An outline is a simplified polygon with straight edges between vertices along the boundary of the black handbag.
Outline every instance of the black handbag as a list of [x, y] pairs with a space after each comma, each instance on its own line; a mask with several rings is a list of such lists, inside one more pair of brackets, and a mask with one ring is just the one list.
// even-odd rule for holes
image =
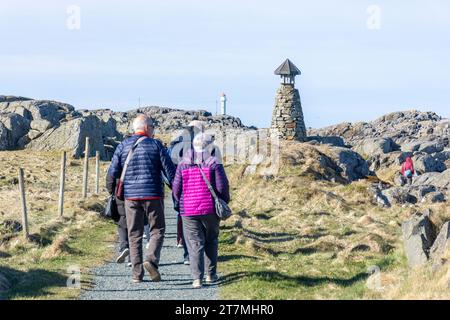
[[210, 182], [204, 173], [200, 164], [197, 164], [203, 179], [207, 186], [214, 200], [215, 204], [216, 213], [220, 220], [227, 220], [232, 215], [232, 211], [229, 207], [227, 203], [218, 196], [214, 190]]
[[111, 219], [115, 221], [116, 222], [118, 222], [120, 218], [120, 216], [117, 205], [116, 199], [114, 195], [110, 195], [107, 200], [107, 202], [103, 213], [102, 216], [108, 219]]

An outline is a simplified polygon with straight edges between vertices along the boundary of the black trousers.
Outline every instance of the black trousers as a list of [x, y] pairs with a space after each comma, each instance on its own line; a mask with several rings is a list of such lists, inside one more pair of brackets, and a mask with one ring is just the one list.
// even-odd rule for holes
[[126, 224], [126, 218], [125, 216], [121, 216], [119, 222], [118, 221], [118, 226], [119, 246], [119, 252], [121, 252], [126, 249], [129, 248], [128, 234], [128, 230]]
[[129, 248], [128, 233], [126, 218], [124, 201], [119, 201], [121, 200], [116, 199], [116, 201], [120, 218], [117, 224], [118, 224], [119, 249], [119, 253], [126, 249]]
[[189, 260], [189, 255], [187, 246], [186, 241], [183, 234], [183, 228], [182, 219], [179, 213], [177, 213], [177, 244], [181, 243], [183, 247], [183, 256], [184, 260]]

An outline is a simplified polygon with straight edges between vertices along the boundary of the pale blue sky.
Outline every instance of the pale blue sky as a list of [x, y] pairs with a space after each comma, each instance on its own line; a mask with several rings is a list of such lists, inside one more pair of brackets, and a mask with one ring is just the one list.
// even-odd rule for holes
[[[409, 109], [431, 110], [450, 118], [450, 0], [342, 0], [291, 1], [283, 0], [166, 0], [162, 1], [74, 0], [0, 0], [0, 93], [64, 101], [72, 104], [77, 108], [94, 108], [107, 107], [117, 110], [127, 110], [136, 107], [140, 96], [142, 105], [160, 105], [190, 109], [199, 107], [215, 113], [215, 102], [221, 92], [226, 92], [229, 99], [229, 113], [240, 117], [245, 124], [269, 127], [275, 92], [280, 81], [272, 72], [288, 56], [304, 73], [297, 79], [307, 126], [317, 127], [345, 121], [370, 120], [388, 112]], [[68, 4], [81, 7], [81, 30], [69, 30], [66, 25]], [[374, 4], [381, 8], [380, 30], [369, 30], [367, 8]]]

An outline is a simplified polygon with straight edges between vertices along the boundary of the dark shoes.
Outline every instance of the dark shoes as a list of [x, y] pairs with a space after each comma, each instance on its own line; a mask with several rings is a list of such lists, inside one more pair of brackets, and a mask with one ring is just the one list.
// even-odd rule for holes
[[213, 284], [218, 282], [219, 280], [219, 276], [216, 274], [212, 274], [214, 275], [207, 275], [205, 281], [206, 284]]
[[153, 282], [157, 282], [161, 281], [161, 276], [159, 272], [157, 267], [153, 265], [154, 264], [148, 261], [143, 262], [143, 266], [148, 273], [149, 273], [150, 277]]
[[126, 258], [128, 257], [130, 252], [128, 248], [127, 248], [120, 252], [120, 253], [116, 260], [116, 263], [124, 263]]

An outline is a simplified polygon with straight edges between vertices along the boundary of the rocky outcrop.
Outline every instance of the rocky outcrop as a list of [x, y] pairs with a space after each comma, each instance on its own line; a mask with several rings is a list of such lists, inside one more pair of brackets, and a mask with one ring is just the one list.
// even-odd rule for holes
[[350, 183], [353, 181], [366, 178], [369, 173], [367, 163], [362, 159], [360, 155], [350, 149], [334, 146], [329, 144], [309, 143], [302, 143], [294, 141], [281, 141], [279, 148], [279, 153], [276, 160], [270, 156], [266, 156], [255, 148], [254, 152], [250, 153], [254, 156], [248, 157], [242, 172], [243, 176], [252, 175], [257, 175], [268, 181], [272, 179], [281, 177], [285, 174], [287, 169], [292, 175], [291, 169], [294, 168], [297, 173], [302, 176], [307, 176], [315, 180], [324, 180], [336, 183], [345, 184]]
[[67, 104], [53, 101], [41, 100], [34, 100], [20, 97], [4, 96], [0, 96], [0, 150], [11, 150], [24, 148], [31, 141], [37, 138], [46, 132], [60, 126], [64, 122], [72, 118], [80, 117], [73, 107]]
[[[320, 129], [310, 129], [308, 133], [315, 136], [326, 137], [341, 137], [347, 145], [366, 159], [371, 173], [377, 175], [384, 181], [393, 183], [396, 187], [389, 191], [382, 190], [384, 197], [392, 204], [415, 203], [414, 196], [419, 201], [439, 202], [448, 199], [449, 182], [448, 171], [450, 167], [450, 146], [449, 142], [450, 128], [450, 119], [444, 119], [432, 112], [422, 112], [413, 110], [388, 114], [372, 122], [344, 123]], [[405, 182], [400, 173], [401, 166], [407, 157], [412, 158], [418, 176], [414, 178], [414, 188], [398, 188], [404, 186]], [[415, 195], [421, 186], [432, 186], [435, 190], [427, 196], [416, 197]]]
[[397, 146], [391, 138], [371, 138], [367, 139], [361, 140], [354, 144], [353, 150], [354, 150], [362, 155], [371, 155], [371, 156], [379, 154], [384, 154], [389, 153], [396, 150]]
[[446, 222], [442, 227], [437, 237], [430, 250], [430, 258], [434, 260], [436, 263], [440, 263], [440, 260], [450, 247], [450, 222]]
[[382, 191], [382, 193], [386, 198], [388, 201], [390, 205], [401, 205], [410, 203], [413, 204], [418, 202], [417, 197], [413, 195], [410, 188], [406, 187], [392, 187]]
[[369, 194], [371, 194], [373, 198], [374, 202], [374, 203], [383, 208], [390, 208], [391, 204], [389, 200], [383, 192], [383, 190], [387, 189], [387, 188], [384, 184], [380, 182], [381, 183], [377, 183], [371, 184], [368, 188]]
[[[397, 145], [401, 146], [409, 144], [419, 139], [419, 145], [425, 141], [436, 141], [442, 137], [448, 137], [450, 132], [450, 119], [443, 119], [434, 112], [424, 112], [413, 110], [411, 111], [395, 112], [383, 116], [372, 122], [344, 123], [339, 124], [320, 129], [310, 129], [307, 135], [332, 136], [338, 136], [344, 138], [347, 144], [353, 145], [359, 141], [371, 138], [391, 138]], [[448, 140], [443, 142], [448, 145]], [[419, 151], [418, 149], [412, 151]]]
[[34, 150], [55, 150], [62, 149], [70, 151], [74, 157], [81, 157], [84, 151], [85, 137], [90, 137], [90, 143], [91, 157], [98, 150], [103, 159], [109, 159], [118, 143], [127, 135], [132, 133], [131, 124], [135, 116], [139, 113], [147, 114], [155, 120], [156, 126], [156, 133], [170, 134], [174, 131], [182, 128], [193, 120], [200, 120], [205, 122], [207, 127], [222, 130], [226, 129], [241, 130], [247, 130], [256, 128], [244, 126], [238, 118], [224, 115], [214, 116], [210, 113], [202, 110], [194, 111], [189, 111], [159, 107], [147, 107], [125, 112], [115, 112], [109, 109], [97, 110], [76, 110], [73, 106], [60, 102], [44, 100], [35, 100], [21, 97], [5, 96], [0, 96], [0, 150], [10, 150], [26, 148]]
[[30, 98], [15, 96], [10, 96], [0, 95], [0, 103], [5, 102], [11, 102], [24, 101], [31, 100]]
[[74, 157], [82, 157], [85, 149], [85, 143], [86, 137], [90, 137], [90, 144], [91, 156], [95, 155], [96, 150], [100, 152], [100, 156], [104, 159], [108, 158], [104, 144], [104, 137], [101, 130], [102, 124], [97, 117], [89, 116], [67, 121], [58, 126], [45, 131], [39, 136], [28, 143], [26, 147], [35, 150], [70, 150]]
[[3, 126], [5, 131], [5, 137], [2, 144], [6, 145], [6, 149], [12, 149], [20, 147], [20, 140], [30, 129], [30, 120], [19, 115], [20, 114], [12, 113], [7, 114], [3, 113], [5, 114], [0, 114], [0, 122]]
[[435, 203], [439, 203], [446, 202], [447, 200], [447, 198], [444, 193], [443, 193], [439, 191], [434, 191], [436, 192], [431, 192], [424, 196], [422, 202]]
[[387, 114], [372, 122], [344, 123], [320, 129], [310, 129], [307, 135], [318, 136], [335, 136], [342, 137], [348, 145], [362, 149], [357, 151], [365, 153], [370, 157], [379, 153], [387, 153], [399, 150], [412, 153], [417, 152], [432, 154], [443, 152], [446, 148], [450, 147], [449, 143], [450, 127], [450, 119], [444, 119], [432, 112], [422, 112], [414, 110]]
[[369, 169], [374, 172], [392, 167], [399, 167], [405, 160], [407, 156], [412, 156], [412, 154], [399, 151], [395, 151], [387, 154], [379, 153], [374, 155], [368, 158], [367, 161], [369, 165]]
[[382, 207], [389, 207], [397, 205], [397, 206], [412, 205], [420, 203], [438, 203], [447, 201], [447, 197], [445, 193], [433, 185], [403, 186], [391, 186], [384, 183], [381, 189], [378, 184], [374, 184], [369, 190], [369, 193], [376, 199], [376, 203]]
[[9, 148], [10, 144], [10, 142], [8, 136], [9, 131], [6, 127], [1, 121], [0, 123], [0, 151], [6, 150]]
[[425, 185], [429, 185], [433, 186], [438, 190], [442, 191], [448, 195], [450, 195], [450, 169], [448, 169], [442, 173], [434, 172], [426, 173], [420, 176], [415, 178], [412, 185], [419, 187]]
[[342, 176], [349, 181], [354, 181], [359, 179], [366, 178], [369, 174], [369, 170], [367, 162], [357, 153], [349, 149], [341, 147], [329, 147], [327, 154], [333, 161], [338, 166]]
[[126, 112], [115, 112], [109, 109], [99, 110], [80, 110], [83, 117], [91, 116], [95, 116], [105, 123], [103, 130], [107, 133], [111, 134], [115, 129], [123, 134], [127, 134], [132, 133], [131, 122], [137, 114], [146, 114], [152, 117], [155, 122], [157, 133], [170, 133], [183, 127], [194, 120], [204, 121], [208, 127], [220, 129], [220, 128], [255, 129], [254, 127], [248, 127], [244, 126], [239, 118], [234, 117], [227, 115], [212, 115], [210, 112], [202, 110], [191, 111], [152, 106], [137, 109]]
[[426, 139], [420, 139], [414, 140], [410, 142], [404, 143], [401, 148], [402, 151], [407, 152], [420, 152], [430, 154], [438, 153], [443, 151], [447, 143], [443, 141], [445, 140], [439, 138], [437, 141], [429, 140], [429, 138], [424, 138]]
[[415, 170], [416, 170], [421, 174], [431, 172], [441, 172], [446, 171], [447, 167], [445, 163], [439, 155], [432, 155], [421, 152], [413, 154], [412, 159], [414, 163]]
[[432, 214], [431, 210], [428, 210], [423, 214], [416, 215], [403, 223], [402, 226], [403, 238], [405, 251], [408, 261], [409, 267], [417, 267], [425, 265], [428, 261], [432, 261], [434, 271], [445, 263], [446, 263], [450, 247], [450, 221], [445, 222], [438, 233], [439, 228], [431, 222], [430, 215]]
[[341, 138], [340, 137], [328, 136], [323, 137], [319, 136], [309, 136], [308, 138], [307, 136], [307, 141], [311, 143], [324, 144], [326, 144], [338, 147], [344, 147], [346, 146], [344, 140]]
[[422, 215], [420, 216], [414, 216], [409, 220], [405, 221], [402, 225], [402, 229], [405, 252], [408, 260], [409, 267], [417, 267], [427, 263], [429, 256], [429, 251], [435, 239], [433, 227], [428, 215]]
[[406, 157], [411, 157], [418, 175], [431, 172], [444, 172], [447, 168], [447, 152], [431, 155], [423, 153], [416, 153], [396, 151], [386, 154], [376, 154], [367, 159], [369, 165], [369, 169], [374, 173], [389, 170], [394, 171], [395, 175], [391, 178], [395, 185], [402, 186], [404, 182], [400, 178], [400, 169], [403, 162], [405, 161]]

